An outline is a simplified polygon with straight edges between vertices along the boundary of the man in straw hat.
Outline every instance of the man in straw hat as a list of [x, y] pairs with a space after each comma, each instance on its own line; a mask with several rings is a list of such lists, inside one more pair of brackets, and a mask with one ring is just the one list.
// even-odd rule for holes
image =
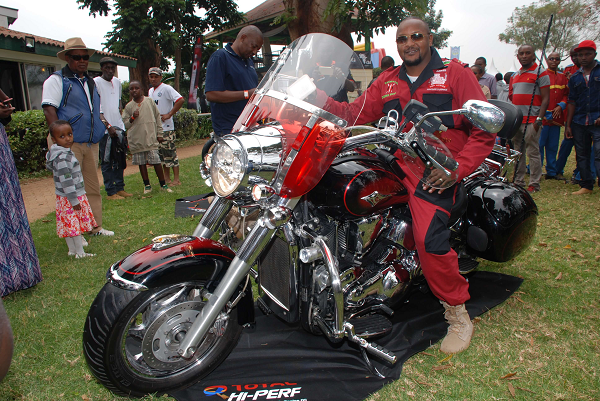
[[102, 228], [102, 201], [97, 173], [99, 154], [99, 147], [98, 143], [105, 133], [105, 126], [100, 117], [100, 98], [94, 80], [87, 75], [89, 59], [95, 52], [95, 50], [87, 48], [81, 38], [71, 38], [66, 40], [64, 49], [56, 54], [58, 58], [67, 62], [65, 68], [53, 73], [43, 84], [42, 106], [48, 125], [59, 119], [69, 121], [73, 130], [74, 142], [71, 148], [80, 164], [88, 199], [98, 226], [92, 230], [91, 235], [98, 235], [113, 236], [114, 232]]

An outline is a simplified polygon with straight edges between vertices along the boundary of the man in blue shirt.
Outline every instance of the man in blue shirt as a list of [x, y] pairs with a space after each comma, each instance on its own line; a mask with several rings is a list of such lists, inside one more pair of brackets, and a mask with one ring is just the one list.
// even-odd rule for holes
[[598, 177], [600, 172], [600, 65], [595, 58], [597, 54], [595, 41], [585, 40], [574, 50], [578, 53], [578, 58], [581, 68], [573, 74], [569, 81], [569, 93], [567, 109], [567, 119], [565, 125], [565, 138], [573, 138], [576, 152], [577, 166], [581, 173], [580, 190], [572, 193], [576, 195], [591, 194], [594, 182], [591, 171], [589, 158], [592, 144], [593, 143], [595, 154], [595, 168]]
[[210, 58], [207, 66], [205, 91], [207, 100], [211, 103], [211, 116], [213, 129], [216, 136], [220, 136], [230, 133], [237, 119], [243, 110], [248, 100], [255, 90], [258, 84], [258, 78], [252, 58], [263, 45], [263, 37], [260, 29], [252, 24], [241, 29], [233, 43], [229, 43], [222, 49], [217, 50]]

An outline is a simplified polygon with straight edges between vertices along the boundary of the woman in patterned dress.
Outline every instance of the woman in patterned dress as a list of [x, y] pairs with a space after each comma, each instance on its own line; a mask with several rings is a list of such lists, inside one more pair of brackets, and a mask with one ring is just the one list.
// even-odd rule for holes
[[0, 89], [0, 297], [15, 291], [32, 287], [42, 280], [42, 275], [27, 216], [19, 182], [18, 175], [4, 126], [9, 121], [11, 115], [15, 108], [11, 106], [9, 98]]

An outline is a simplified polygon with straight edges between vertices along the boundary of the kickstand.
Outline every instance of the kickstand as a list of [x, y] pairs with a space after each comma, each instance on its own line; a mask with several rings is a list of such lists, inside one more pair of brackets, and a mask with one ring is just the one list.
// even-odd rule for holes
[[371, 373], [380, 378], [384, 379], [386, 377], [385, 376], [381, 374], [371, 362], [365, 349], [361, 347], [359, 347], [362, 356], [367, 366]]

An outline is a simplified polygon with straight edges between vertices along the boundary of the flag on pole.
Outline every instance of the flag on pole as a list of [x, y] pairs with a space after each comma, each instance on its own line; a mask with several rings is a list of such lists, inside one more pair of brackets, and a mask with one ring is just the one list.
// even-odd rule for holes
[[190, 81], [190, 88], [188, 98], [188, 109], [196, 109], [197, 105], [197, 92], [199, 84], [200, 71], [199, 71], [202, 59], [202, 48], [203, 38], [201, 34], [197, 39], [196, 43], [194, 47], [194, 53], [192, 65], [192, 73]]
[[460, 59], [460, 46], [454, 46], [456, 47], [451, 46], [450, 48], [451, 54], [450, 58], [453, 59]]

